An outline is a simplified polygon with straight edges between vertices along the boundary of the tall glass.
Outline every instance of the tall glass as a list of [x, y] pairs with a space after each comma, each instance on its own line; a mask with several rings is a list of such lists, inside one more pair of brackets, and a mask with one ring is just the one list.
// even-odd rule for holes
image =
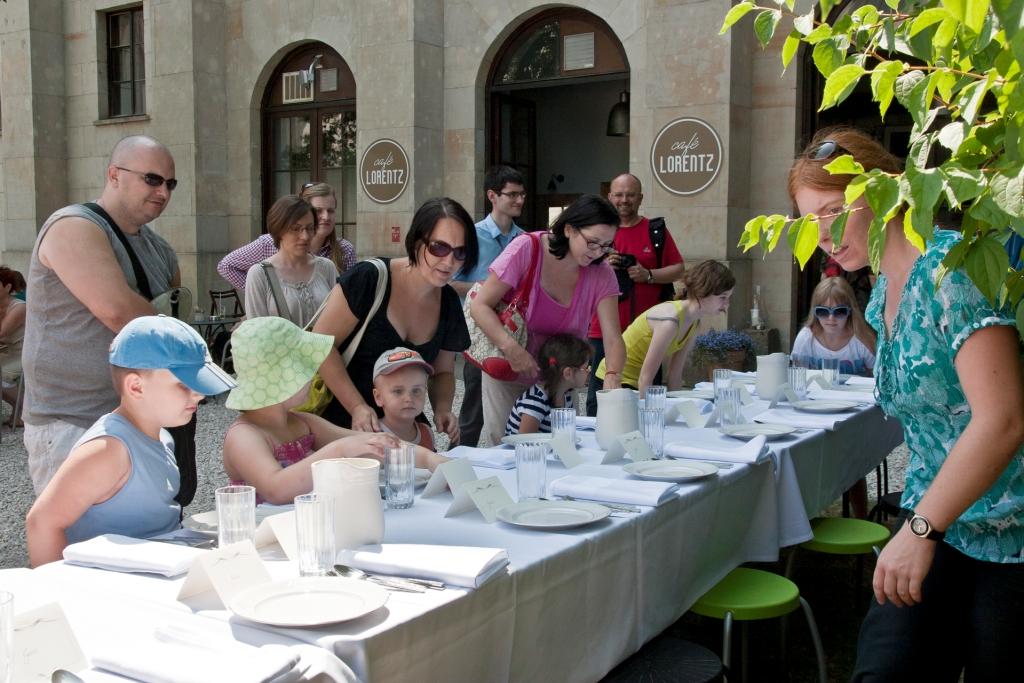
[[838, 382], [840, 363], [840, 359], [836, 358], [825, 358], [821, 360], [821, 370], [822, 378], [831, 386], [835, 386]]
[[577, 414], [575, 408], [556, 408], [551, 411], [550, 416], [551, 432], [553, 435], [563, 432], [569, 433], [571, 443], [575, 443], [576, 427], [576, 418]]
[[712, 373], [714, 396], [717, 401], [719, 394], [721, 390], [730, 388], [732, 385], [732, 370], [725, 368], [714, 368]]
[[296, 541], [300, 576], [325, 576], [331, 573], [335, 559], [334, 506], [334, 497], [317, 493], [310, 493], [294, 497], [296, 528]]
[[0, 591], [0, 683], [8, 683], [12, 680], [13, 670], [13, 604], [14, 596], [11, 592]]
[[222, 548], [235, 543], [254, 540], [255, 530], [255, 488], [247, 485], [233, 485], [215, 489], [215, 498], [218, 517], [218, 545]]
[[645, 407], [638, 410], [641, 431], [645, 440], [657, 459], [663, 458], [664, 434], [664, 411], [654, 408]]
[[646, 389], [644, 407], [656, 409], [664, 411], [666, 407], [667, 387], [660, 385], [651, 385]]
[[716, 398], [715, 404], [718, 409], [720, 422], [721, 426], [729, 426], [741, 423], [741, 406], [740, 393], [738, 388], [730, 387], [721, 390]]
[[792, 366], [788, 368], [787, 380], [792, 390], [799, 400], [806, 400], [807, 392], [807, 369], [803, 367]]
[[548, 445], [544, 443], [517, 443], [515, 447], [516, 459], [518, 497], [520, 501], [543, 498], [546, 492], [546, 472]]
[[411, 507], [414, 502], [415, 480], [415, 448], [412, 444], [402, 443], [397, 447], [385, 449], [385, 496], [388, 509], [403, 509]]

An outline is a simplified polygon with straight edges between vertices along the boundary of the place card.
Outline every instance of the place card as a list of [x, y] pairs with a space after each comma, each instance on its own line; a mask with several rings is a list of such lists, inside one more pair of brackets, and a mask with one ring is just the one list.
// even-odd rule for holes
[[245, 541], [208, 551], [194, 561], [177, 597], [179, 601], [213, 590], [225, 608], [236, 593], [248, 587], [268, 582], [272, 579], [259, 556], [253, 541]]
[[477, 477], [472, 464], [468, 459], [460, 458], [450, 460], [438, 466], [432, 474], [422, 494], [423, 499], [441, 494], [447, 489], [451, 490], [453, 494], [457, 491], [459, 487], [468, 482], [476, 481]]
[[778, 388], [778, 392], [769, 405], [769, 409], [777, 407], [783, 397], [792, 405], [800, 400], [788, 383], [783, 383]]
[[821, 388], [827, 390], [833, 389], [832, 385], [827, 381], [826, 381], [822, 375], [818, 374], [809, 379], [809, 384], [815, 384]]
[[601, 464], [609, 464], [623, 460], [625, 457], [626, 453], [621, 441], [615, 439], [606, 451], [602, 459]]
[[678, 412], [689, 427], [693, 429], [716, 426], [719, 422], [719, 409], [716, 405], [711, 412], [707, 415], [702, 414], [695, 403], [691, 401], [689, 401], [678, 404]]
[[481, 513], [487, 523], [493, 523], [496, 519], [496, 512], [503, 507], [510, 505], [514, 502], [497, 477], [493, 476], [478, 480], [466, 482], [457, 488], [453, 501], [446, 512], [444, 517], [452, 517], [463, 513], [475, 508]]
[[748, 405], [754, 402], [754, 399], [747, 387], [746, 383], [738, 382], [734, 382], [733, 386], [738, 390], [741, 404], [744, 405]]
[[293, 510], [284, 513], [268, 516], [260, 523], [255, 532], [254, 543], [257, 549], [277, 543], [281, 548], [289, 560], [297, 561], [297, 535], [295, 514]]
[[583, 459], [580, 455], [570, 433], [568, 432], [561, 432], [554, 435], [550, 443], [553, 451], [562, 463], [567, 469], [571, 469], [579, 465], [583, 464]]
[[635, 431], [617, 436], [617, 440], [621, 443], [622, 447], [634, 462], [638, 462], [655, 459], [655, 455], [647, 443], [643, 435], [640, 431]]
[[17, 672], [15, 680], [48, 683], [54, 670], [61, 669], [76, 672], [88, 669], [89, 664], [60, 605], [55, 601], [18, 614], [13, 618], [13, 670]]

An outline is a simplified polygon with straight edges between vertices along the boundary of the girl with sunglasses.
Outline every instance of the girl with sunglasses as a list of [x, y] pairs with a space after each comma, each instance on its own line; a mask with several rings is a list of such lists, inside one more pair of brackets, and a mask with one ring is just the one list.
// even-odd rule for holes
[[[875, 369], [878, 401], [886, 414], [901, 420], [910, 454], [901, 506], [909, 519], [883, 548], [873, 575], [874, 599], [861, 629], [853, 681], [900, 680], [956, 681], [963, 669], [965, 680], [1011, 680], [1020, 676], [1018, 648], [1024, 625], [1024, 390], [1021, 343], [1012, 313], [988, 302], [961, 267], [937, 279], [944, 256], [964, 238], [960, 233], [938, 229], [923, 254], [906, 238], [902, 212], [886, 224], [878, 277], [865, 318], [879, 334]], [[789, 170], [789, 193], [800, 213], [819, 217], [819, 247], [831, 253], [847, 272], [869, 264], [868, 232], [874, 217], [863, 195], [848, 207], [843, 194], [853, 175], [831, 175], [825, 165], [847, 153], [866, 169], [898, 174], [904, 165], [867, 134], [848, 128], [820, 132]], [[841, 241], [834, 244], [830, 228], [837, 215], [850, 210]]]
[[454, 372], [455, 355], [470, 347], [470, 340], [459, 298], [449, 283], [459, 272], [472, 270], [477, 260], [477, 236], [473, 221], [461, 204], [447, 197], [428, 200], [417, 210], [405, 239], [405, 258], [383, 258], [388, 277], [382, 302], [371, 319], [347, 368], [341, 357], [368, 316], [374, 302], [379, 270], [372, 262], [362, 262], [340, 275], [313, 330], [334, 337], [336, 344], [319, 371], [334, 397], [322, 415], [334, 424], [362, 431], [381, 431], [379, 420], [383, 414], [373, 397], [373, 367], [380, 354], [402, 346], [416, 351], [435, 369], [427, 384], [436, 430], [447, 434], [452, 445], [459, 442], [458, 420], [452, 412], [455, 389]]
[[791, 358], [797, 364], [812, 368], [820, 368], [824, 359], [839, 359], [839, 372], [846, 374], [870, 375], [875, 363], [875, 352], [876, 336], [873, 330], [868, 326], [856, 304], [855, 295], [850, 285], [842, 277], [829, 277], [819, 283], [812, 294], [810, 315], [793, 343]]

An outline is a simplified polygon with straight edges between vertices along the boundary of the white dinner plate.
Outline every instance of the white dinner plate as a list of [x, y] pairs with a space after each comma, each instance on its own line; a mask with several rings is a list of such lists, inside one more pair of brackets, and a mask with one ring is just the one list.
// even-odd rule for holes
[[[504, 445], [514, 446], [520, 443], [543, 443], [552, 440], [552, 433], [541, 433], [516, 434], [503, 436], [501, 440]], [[576, 445], [579, 446], [583, 443], [581, 437], [576, 436]]]
[[251, 621], [282, 627], [310, 627], [352, 620], [370, 613], [384, 605], [388, 598], [388, 591], [372, 582], [336, 577], [302, 577], [254, 585], [236, 594], [230, 602], [229, 609], [235, 614]]
[[850, 401], [832, 400], [803, 400], [792, 403], [791, 407], [798, 411], [810, 413], [821, 413], [826, 414], [843, 412], [855, 409], [858, 404]]
[[714, 391], [711, 389], [691, 389], [689, 390], [682, 390], [668, 391], [665, 395], [669, 398], [681, 398], [694, 399], [713, 400], [714, 396]]
[[720, 427], [721, 432], [727, 436], [743, 440], [749, 440], [762, 435], [769, 441], [785, 438], [797, 431], [795, 427], [786, 425], [765, 423], [763, 424], [754, 423], [752, 424], [730, 425]]
[[681, 459], [679, 460], [649, 460], [627, 464], [622, 468], [628, 473], [638, 478], [659, 481], [682, 482], [703, 478], [718, 473], [718, 467], [714, 464], [701, 461]]
[[[207, 536], [216, 537], [218, 533], [218, 516], [216, 510], [198, 513], [184, 519], [183, 527]], [[255, 523], [257, 527], [267, 517], [293, 510], [294, 505], [284, 505], [280, 506], [257, 506], [255, 510]]]
[[524, 501], [500, 508], [497, 512], [497, 518], [507, 524], [538, 529], [566, 529], [591, 524], [609, 516], [611, 509], [597, 503], [574, 501]]

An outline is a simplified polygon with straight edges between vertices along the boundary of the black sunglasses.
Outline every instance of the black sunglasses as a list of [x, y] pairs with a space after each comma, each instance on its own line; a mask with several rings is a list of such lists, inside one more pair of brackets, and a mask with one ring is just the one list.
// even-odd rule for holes
[[819, 306], [814, 307], [814, 315], [818, 318], [826, 318], [830, 316], [837, 318], [845, 318], [849, 316], [851, 311], [850, 307], [846, 305], [840, 305], [835, 307]]
[[832, 140], [825, 140], [807, 153], [807, 157], [816, 161], [822, 161], [830, 158], [838, 153], [852, 155], [849, 151], [845, 149]]
[[159, 187], [165, 183], [169, 191], [173, 191], [177, 187], [178, 181], [174, 178], [165, 179], [163, 176], [153, 173], [145, 173], [118, 166], [114, 168], [141, 176], [146, 184], [152, 187]]
[[442, 241], [434, 240], [428, 242], [426, 248], [430, 254], [438, 258], [444, 258], [453, 253], [455, 259], [459, 261], [465, 261], [467, 254], [467, 250], [465, 246], [454, 247], [446, 242]]

